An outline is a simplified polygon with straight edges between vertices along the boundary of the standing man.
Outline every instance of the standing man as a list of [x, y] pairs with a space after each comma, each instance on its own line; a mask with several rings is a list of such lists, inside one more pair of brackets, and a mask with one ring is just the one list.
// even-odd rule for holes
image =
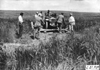
[[[46, 29], [47, 29], [50, 23], [50, 19], [49, 21], [50, 17], [50, 10], [48, 10], [45, 14], [45, 21]], [[46, 31], [45, 30], [45, 32], [46, 32]]]
[[69, 29], [70, 31], [74, 31], [73, 25], [74, 27], [75, 24], [75, 19], [72, 13], [70, 13], [69, 22]]
[[35, 30], [34, 37], [38, 39], [39, 39], [40, 27], [41, 29], [42, 18], [38, 15], [38, 11], [35, 15], [35, 28], [34, 26]]
[[47, 12], [47, 16], [50, 17], [52, 13], [51, 12], [49, 9]]
[[58, 25], [58, 29], [61, 34], [62, 23], [63, 25], [64, 22], [64, 14], [62, 13], [59, 15], [58, 16], [57, 21]]
[[44, 16], [42, 11], [41, 10], [38, 14], [38, 16], [42, 19], [41, 24], [43, 27], [44, 23]]
[[20, 13], [19, 17], [18, 18], [18, 25], [19, 29], [18, 32], [18, 36], [19, 38], [22, 37], [23, 27], [23, 13]]
[[43, 14], [41, 10], [38, 14], [41, 18], [43, 18]]

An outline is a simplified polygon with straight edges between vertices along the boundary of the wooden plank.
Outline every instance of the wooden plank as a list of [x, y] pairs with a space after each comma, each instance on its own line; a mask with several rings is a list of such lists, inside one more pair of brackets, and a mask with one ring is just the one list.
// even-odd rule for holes
[[41, 29], [40, 31], [48, 30], [47, 31], [57, 30], [59, 29]]
[[[43, 29], [39, 30], [44, 32], [45, 31], [58, 31], [58, 29]], [[61, 29], [61, 31], [69, 31], [66, 29]]]

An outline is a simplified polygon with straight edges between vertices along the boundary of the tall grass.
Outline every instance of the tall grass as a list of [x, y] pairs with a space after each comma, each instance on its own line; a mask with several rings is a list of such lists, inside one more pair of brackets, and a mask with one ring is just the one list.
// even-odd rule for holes
[[[17, 19], [9, 19], [5, 18], [7, 19], [0, 18], [0, 42], [14, 42], [14, 40], [16, 37], [17, 27], [16, 27], [18, 23]], [[24, 29], [23, 30], [23, 34], [28, 33], [31, 31], [31, 27], [30, 22], [29, 20], [25, 20], [24, 24], [23, 22]]]
[[6, 53], [3, 51], [1, 47], [3, 46], [0, 46], [0, 70], [5, 70], [6, 67], [7, 57]]
[[[75, 37], [75, 34], [70, 34], [62, 39], [57, 38], [57, 36], [52, 37], [48, 43], [44, 44], [41, 42], [41, 43], [37, 49], [34, 48], [34, 46], [29, 46], [25, 47], [23, 46], [19, 46], [19, 48], [16, 48], [15, 51], [14, 51], [10, 53], [5, 51], [0, 48], [0, 70], [64, 70], [68, 69], [69, 70], [73, 69], [80, 70], [84, 70], [84, 66], [87, 64], [100, 64], [100, 46], [100, 40], [99, 27], [98, 23], [99, 23], [98, 19], [95, 19], [95, 22], [93, 18], [88, 20], [81, 18], [83, 19], [76, 19], [75, 31], [80, 31], [84, 30], [84, 29], [89, 27], [89, 29], [85, 31], [83, 31], [84, 36], [81, 37], [83, 38]], [[16, 29], [17, 19], [4, 19], [0, 18], [0, 42], [13, 42], [13, 41], [15, 37]], [[25, 20], [24, 25], [23, 23], [24, 29], [23, 33], [26, 34], [31, 31], [30, 24], [30, 20]], [[94, 26], [95, 24], [95, 27], [90, 27], [93, 26]], [[67, 24], [67, 19], [66, 22]]]
[[[16, 34], [16, 26], [18, 22], [19, 21], [15, 18], [4, 18], [6, 19], [0, 18], [0, 42], [13, 42], [14, 38], [15, 40]], [[76, 18], [76, 25], [74, 27], [75, 31], [79, 32], [80, 31], [84, 30], [86, 28], [97, 25], [100, 21], [99, 22], [98, 17], [96, 20], [96, 18], [92, 18], [88, 20], [89, 19], [85, 19], [85, 17], [83, 18]], [[25, 19], [25, 22], [23, 23], [24, 29], [23, 28], [23, 33], [26, 34], [32, 31], [30, 22], [32, 21], [30, 20]], [[64, 28], [68, 26], [67, 24], [68, 22], [66, 17], [65, 20], [65, 24], [63, 24], [63, 26]], [[95, 19], [95, 21], [93, 20]]]
[[[88, 30], [84, 31], [84, 36], [81, 37], [83, 38], [76, 37], [75, 34], [70, 34], [65, 37], [61, 39], [57, 38], [57, 36], [56, 35], [50, 39], [50, 41], [45, 44], [43, 44], [42, 41], [38, 48], [35, 49], [34, 46], [29, 46], [25, 47], [23, 46], [19, 46], [19, 48], [16, 48], [15, 51], [9, 54], [7, 54], [7, 51], [4, 57], [3, 55], [3, 58], [6, 57], [6, 59], [4, 59], [6, 67], [6, 69], [4, 70], [53, 70], [51, 69], [56, 70], [64, 70], [68, 69], [69, 70], [73, 69], [80, 70], [84, 70], [86, 64], [100, 64], [100, 45], [99, 47], [100, 41], [100, 35], [97, 31], [97, 30], [99, 27], [100, 26], [96, 26], [98, 27], [90, 28], [90, 30]], [[2, 54], [4, 55], [4, 53]]]

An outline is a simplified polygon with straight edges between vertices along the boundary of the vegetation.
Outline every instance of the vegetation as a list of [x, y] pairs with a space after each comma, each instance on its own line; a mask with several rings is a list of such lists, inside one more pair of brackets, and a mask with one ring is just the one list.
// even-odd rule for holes
[[29, 46], [25, 47], [23, 46], [19, 46], [19, 48], [16, 48], [15, 51], [9, 53], [7, 52], [2, 51], [2, 53], [0, 53], [0, 54], [2, 58], [0, 58], [0, 59], [4, 59], [0, 61], [0, 63], [4, 63], [4, 66], [6, 66], [6, 69], [4, 70], [50, 70], [54, 69], [55, 70], [59, 70], [59, 66], [61, 70], [66, 70], [66, 67], [69, 70], [73, 69], [80, 70], [84, 70], [85, 67], [83, 67], [87, 64], [100, 64], [100, 45], [99, 47], [100, 42], [99, 41], [100, 37], [99, 33], [95, 31], [97, 28], [97, 27], [95, 28], [88, 31], [90, 32], [86, 31], [84, 32], [84, 36], [81, 38], [75, 37], [74, 34], [68, 34], [70, 35], [66, 36], [66, 39], [61, 39], [57, 38], [57, 36], [52, 37], [49, 42], [48, 42], [45, 44], [44, 45], [41, 41], [41, 43], [37, 49], [34, 48], [34, 46]]
[[[13, 40], [15, 39], [17, 30], [17, 26], [16, 28], [18, 22], [17, 19], [10, 19], [6, 18], [6, 19], [1, 18], [0, 21], [0, 42], [15, 42]], [[24, 25], [23, 24], [24, 28], [23, 33], [26, 34], [24, 33], [29, 33], [31, 30], [31, 25], [29, 23], [31, 22], [29, 20], [25, 20]]]
[[[75, 30], [76, 32], [74, 33], [66, 34], [66, 37], [65, 37], [61, 39], [57, 38], [57, 35], [53, 36], [50, 40], [50, 41], [45, 44], [41, 42], [41, 43], [36, 49], [34, 45], [28, 46], [20, 46], [14, 50], [9, 52], [5, 50], [5, 46], [0, 46], [0, 70], [84, 70], [86, 64], [100, 64], [100, 34], [99, 30], [100, 25], [99, 24], [100, 22], [98, 17], [94, 17], [90, 18], [84, 17], [85, 18], [80, 17], [82, 18], [76, 18], [76, 23]], [[15, 18], [0, 18], [0, 42], [13, 42], [13, 41], [15, 37], [16, 29], [17, 19]], [[26, 34], [30, 32], [31, 31], [30, 24], [29, 25], [30, 21], [31, 20], [25, 19], [24, 26], [24, 34]], [[75, 37], [76, 33], [77, 31], [80, 35]], [[66, 18], [66, 22], [67, 24], [67, 20]], [[76, 15], [75, 17], [77, 17]], [[13, 47], [15, 47], [14, 45]], [[79, 37], [80, 36], [82, 37]]]
[[[18, 22], [18, 21], [16, 13], [14, 14], [16, 15], [8, 15], [11, 14], [10, 12], [9, 14], [5, 14], [6, 17], [3, 17], [1, 14], [0, 23], [0, 42], [13, 42], [13, 41], [16, 36], [15, 37], [16, 34], [16, 30], [17, 32], [16, 26]], [[99, 18], [99, 17], [92, 16], [88, 15], [90, 16], [84, 16], [84, 13], [83, 16], [80, 17], [79, 13], [78, 15], [75, 15], [76, 23], [76, 25], [74, 27], [75, 31], [78, 32], [80, 31], [81, 32], [86, 28], [97, 25], [100, 21]], [[23, 33], [28, 33], [32, 31], [31, 26], [30, 22], [31, 24], [31, 21], [35, 22], [34, 17], [32, 21], [32, 17], [27, 16], [27, 13], [29, 16], [29, 13], [26, 12], [24, 18], [24, 25], [23, 23], [24, 28]], [[65, 24], [63, 24], [63, 28], [69, 27], [68, 26], [68, 14], [65, 13]], [[30, 16], [32, 14], [31, 12]], [[15, 18], [10, 18], [13, 17]], [[8, 17], [9, 16], [11, 17]]]

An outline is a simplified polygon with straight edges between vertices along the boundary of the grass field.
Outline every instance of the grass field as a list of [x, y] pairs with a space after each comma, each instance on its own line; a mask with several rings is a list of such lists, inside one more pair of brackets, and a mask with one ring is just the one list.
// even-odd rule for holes
[[[1, 32], [0, 41], [8, 42], [10, 42], [8, 41], [13, 42], [11, 38], [15, 38], [12, 36], [14, 36], [16, 28], [16, 24], [18, 23], [18, 17], [20, 13], [21, 12], [25, 13], [24, 14], [24, 25], [23, 23], [24, 27], [24, 33], [29, 33], [31, 31], [31, 27], [30, 23], [31, 21], [35, 22], [34, 15], [37, 11], [6, 11], [1, 10], [0, 13], [0, 26], [1, 24], [0, 28]], [[100, 14], [99, 16], [100, 13], [92, 13], [80, 12], [82, 13], [78, 12], [73, 12], [76, 22], [75, 28], [74, 26], [75, 31], [81, 31], [81, 33], [83, 29], [84, 31], [84, 27], [85, 28], [96, 25], [97, 24], [100, 22]], [[63, 24], [63, 28], [65, 28], [66, 27], [68, 23], [68, 19], [70, 11], [69, 12], [65, 11], [51, 11], [51, 12], [59, 14], [59, 13], [63, 12], [65, 16], [65, 24]], [[6, 35], [10, 33], [12, 35]], [[47, 11], [43, 11], [44, 13]], [[13, 37], [10, 37], [11, 36]]]
[[[35, 11], [0, 11], [0, 42], [6, 43], [11, 45], [8, 45], [4, 46], [0, 45], [0, 70], [85, 70], [85, 65], [88, 64], [100, 64], [100, 25], [100, 13], [95, 13], [77, 12], [73, 12], [74, 15], [76, 20], [76, 24], [74, 28], [76, 32], [72, 33], [63, 33], [61, 34], [57, 33], [53, 33], [53, 35], [49, 40], [48, 42], [43, 43], [43, 41], [40, 41], [40, 44], [37, 46], [28, 44], [26, 47], [26, 45], [22, 45], [18, 46], [14, 43], [14, 45], [13, 45], [9, 43], [13, 43], [15, 38], [16, 28], [16, 24], [18, 23], [17, 18], [18, 17], [20, 12], [24, 12], [24, 21], [25, 19], [24, 25], [24, 29], [23, 33], [27, 36], [32, 30], [30, 26], [30, 22], [33, 21], [34, 23], [34, 14], [37, 12]], [[68, 22], [68, 16], [70, 12], [66, 11], [51, 11], [58, 14], [62, 12], [63, 12], [65, 16], [66, 24], [63, 25], [65, 28]], [[30, 42], [27, 37], [26, 37], [25, 41], [29, 41]], [[24, 42], [24, 44], [26, 43], [28, 42]], [[44, 35], [46, 35], [45, 33]], [[21, 43], [20, 41], [19, 43]], [[37, 41], [38, 43], [38, 40]]]

